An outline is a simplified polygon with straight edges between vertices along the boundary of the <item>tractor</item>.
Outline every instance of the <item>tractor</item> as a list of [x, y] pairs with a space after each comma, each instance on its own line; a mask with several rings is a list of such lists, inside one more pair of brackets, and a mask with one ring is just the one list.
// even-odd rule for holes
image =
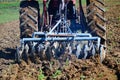
[[[106, 20], [104, 16], [105, 11], [104, 6], [105, 6], [104, 1], [105, 0], [86, 0], [86, 4], [83, 5], [81, 2], [85, 0], [76, 0], [76, 3], [74, 2], [75, 0], [45, 0], [41, 1], [44, 3], [40, 4], [41, 0], [40, 2], [36, 0], [25, 0], [20, 2], [20, 19], [20, 45], [16, 47], [15, 60], [17, 62], [21, 62], [22, 59], [27, 60], [30, 56], [34, 59], [36, 58], [35, 56], [39, 57], [40, 60], [45, 60], [43, 59], [51, 60], [49, 59], [54, 58], [58, 59], [62, 54], [74, 55], [79, 59], [86, 59], [91, 57], [89, 56], [95, 56], [95, 54], [99, 54], [100, 55], [100, 59], [101, 63], [104, 60], [106, 52], [106, 23], [105, 25]], [[59, 1], [59, 4], [53, 2], [53, 3], [50, 1]], [[56, 9], [53, 7], [56, 6]]]

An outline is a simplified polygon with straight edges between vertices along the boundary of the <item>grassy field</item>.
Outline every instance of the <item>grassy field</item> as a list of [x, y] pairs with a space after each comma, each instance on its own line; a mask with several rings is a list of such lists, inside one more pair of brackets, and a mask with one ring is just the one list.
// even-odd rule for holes
[[19, 7], [19, 2], [8, 2], [10, 3], [5, 2], [4, 3], [0, 3], [0, 24], [3, 23], [11, 21], [16, 20], [19, 18], [19, 12], [18, 5]]
[[[10, 22], [8, 21], [18, 20], [19, 18], [19, 3], [21, 2], [1, 2], [0, 5], [0, 24], [3, 23]], [[41, 14], [43, 10], [42, 7], [42, 0], [39, 0], [40, 8]], [[85, 0], [82, 0], [82, 3], [85, 4]], [[78, 1], [78, 0], [77, 1], [77, 7], [79, 2]]]

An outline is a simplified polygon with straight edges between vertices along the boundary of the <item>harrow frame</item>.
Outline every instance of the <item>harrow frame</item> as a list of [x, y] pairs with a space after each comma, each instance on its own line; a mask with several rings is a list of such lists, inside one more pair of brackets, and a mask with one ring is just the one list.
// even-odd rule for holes
[[[31, 42], [33, 43], [32, 48], [33, 49], [35, 50], [35, 46], [34, 43], [37, 44], [37, 43], [48, 42], [46, 41], [51, 42], [57, 42], [55, 41], [59, 42], [63, 42], [66, 41], [64, 42], [77, 41], [88, 41], [89, 43], [94, 42], [96, 42], [97, 48], [96, 46], [96, 50], [98, 50], [99, 53], [100, 52], [101, 56], [100, 55], [101, 59], [101, 63], [102, 61], [102, 51], [99, 51], [100, 50], [102, 50], [101, 43], [100, 45], [101, 39], [100, 37], [92, 37], [92, 35], [88, 33], [72, 33], [69, 27], [67, 26], [63, 27], [67, 30], [68, 30], [70, 31], [57, 32], [55, 31], [57, 27], [59, 27], [60, 24], [62, 20], [59, 20], [53, 28], [48, 32], [35, 32], [32, 34], [32, 38], [24, 38], [20, 40], [20, 46], [21, 47], [17, 48], [17, 53], [16, 53], [19, 63], [20, 61], [21, 55], [22, 55], [25, 48], [25, 44]], [[89, 50], [89, 47], [86, 47], [86, 50]], [[31, 52], [34, 54], [35, 51]]]

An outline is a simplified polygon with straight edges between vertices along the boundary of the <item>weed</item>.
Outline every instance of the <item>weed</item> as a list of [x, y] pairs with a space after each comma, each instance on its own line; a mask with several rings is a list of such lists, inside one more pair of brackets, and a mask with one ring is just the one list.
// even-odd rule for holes
[[67, 58], [65, 64], [67, 67], [69, 64], [69, 60]]
[[99, 73], [101, 74], [98, 74], [98, 77], [102, 78], [103, 77], [103, 73]]
[[120, 63], [120, 58], [114, 58], [114, 59], [119, 66]]
[[57, 78], [61, 73], [61, 71], [60, 70], [56, 70], [56, 71], [52, 76], [53, 78]]
[[82, 75], [80, 76], [80, 80], [85, 80], [86, 76]]
[[42, 69], [39, 70], [40, 74], [38, 76], [38, 80], [44, 80], [45, 78], [45, 77], [43, 73]]
[[50, 68], [52, 71], [53, 67], [52, 65], [54, 64], [54, 62], [50, 62]]
[[118, 18], [119, 22], [120, 20], [120, 15]]
[[112, 46], [116, 46], [116, 42], [113, 41], [112, 44]]

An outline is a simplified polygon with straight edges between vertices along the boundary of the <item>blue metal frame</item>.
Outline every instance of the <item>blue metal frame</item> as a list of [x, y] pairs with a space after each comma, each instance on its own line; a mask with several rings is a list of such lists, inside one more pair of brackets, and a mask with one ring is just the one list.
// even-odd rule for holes
[[[30, 42], [30, 41], [34, 42], [38, 42], [43, 41], [41, 42], [46, 41], [97, 41], [97, 45], [99, 49], [100, 45], [100, 43], [101, 39], [98, 37], [91, 37], [91, 34], [82, 33], [80, 34], [76, 33], [72, 33], [71, 36], [67, 36], [69, 34], [70, 35], [70, 33], [60, 33], [56, 34], [54, 33], [48, 34], [50, 33], [46, 34], [48, 33], [39, 32], [35, 32], [34, 34], [33, 32], [33, 38], [25, 38], [21, 39], [21, 43], [24, 44], [26, 42]], [[45, 37], [35, 38], [36, 35], [45, 35]], [[47, 35], [56, 35], [55, 37], [51, 37]], [[57, 36], [58, 35], [65, 35], [65, 37], [61, 36]]]
[[42, 36], [53, 35], [67, 35], [65, 36], [69, 35], [73, 36], [72, 35], [74, 36], [85, 37], [92, 37], [92, 35], [88, 33], [51, 33], [39, 32], [35, 32], [32, 34], [32, 38], [35, 38], [36, 35], [39, 35], [37, 36], [42, 35], [40, 36], [44, 35]]

